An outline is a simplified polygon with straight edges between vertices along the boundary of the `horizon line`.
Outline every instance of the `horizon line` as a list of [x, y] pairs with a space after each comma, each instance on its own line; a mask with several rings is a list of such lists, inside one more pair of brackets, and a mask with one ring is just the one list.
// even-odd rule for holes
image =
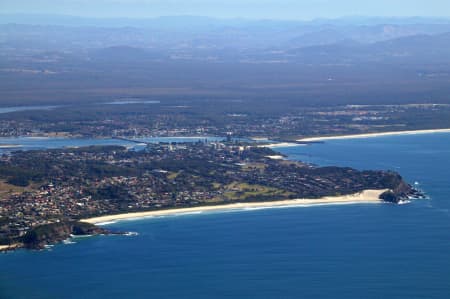
[[231, 20], [252, 21], [274, 21], [297, 22], [337, 21], [342, 20], [358, 19], [362, 20], [367, 19], [394, 19], [398, 20], [417, 19], [446, 20], [450, 20], [450, 16], [434, 16], [420, 15], [400, 16], [392, 15], [388, 16], [374, 15], [346, 15], [331, 17], [323, 17], [301, 18], [293, 19], [295, 18], [260, 17], [250, 17], [234, 16], [224, 17], [203, 15], [185, 14], [172, 14], [152, 16], [133, 17], [127, 16], [96, 16], [82, 15], [58, 13], [25, 12], [1, 12], [0, 16], [45, 16], [60, 17], [84, 19], [109, 20], [117, 19], [142, 21], [147, 20], [154, 20], [162, 18], [202, 18], [206, 19], [227, 21]]

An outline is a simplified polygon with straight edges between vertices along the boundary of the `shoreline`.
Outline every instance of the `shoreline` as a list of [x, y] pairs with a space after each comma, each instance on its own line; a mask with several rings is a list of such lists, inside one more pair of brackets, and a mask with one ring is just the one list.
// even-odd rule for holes
[[20, 244], [12, 244], [10, 245], [0, 245], [0, 252], [4, 252], [11, 251], [21, 248]]
[[440, 129], [418, 130], [397, 131], [383, 132], [375, 133], [355, 134], [347, 135], [329, 136], [303, 138], [296, 141], [298, 142], [316, 142], [329, 140], [352, 139], [367, 138], [387, 136], [408, 135], [424, 134], [439, 133], [450, 133], [450, 128], [446, 129]]
[[282, 142], [278, 143], [274, 143], [266, 144], [257, 145], [258, 148], [273, 148], [288, 147], [292, 147], [303, 146], [306, 144], [301, 144], [290, 142]]
[[382, 203], [383, 201], [379, 198], [381, 194], [389, 189], [384, 189], [380, 190], [365, 190], [361, 192], [353, 194], [340, 196], [329, 196], [316, 199], [293, 199], [274, 201], [260, 202], [238, 203], [210, 206], [204, 206], [184, 208], [170, 209], [141, 212], [136, 212], [102, 216], [84, 219], [78, 221], [94, 224], [103, 224], [124, 220], [137, 219], [142, 218], [160, 216], [166, 216], [182, 214], [197, 213], [217, 211], [225, 211], [258, 208], [287, 207], [296, 207], [305, 206], [310, 207], [320, 205], [347, 204], [376, 203]]

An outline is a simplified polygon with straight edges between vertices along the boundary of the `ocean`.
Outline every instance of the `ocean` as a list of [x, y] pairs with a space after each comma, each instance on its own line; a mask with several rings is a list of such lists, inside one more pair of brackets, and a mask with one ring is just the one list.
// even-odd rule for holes
[[78, 239], [72, 244], [57, 245], [48, 250], [36, 252], [22, 250], [0, 255], [0, 298], [43, 298], [310, 298], [450, 298], [450, 133], [430, 134], [327, 141], [327, 143], [277, 149], [291, 158], [321, 165], [351, 166], [360, 169], [390, 169], [400, 172], [409, 183], [416, 183], [431, 199], [414, 201], [404, 205], [382, 204], [341, 205], [266, 209], [173, 216], [118, 222], [106, 226], [115, 229], [137, 232], [138, 236], [104, 236]]

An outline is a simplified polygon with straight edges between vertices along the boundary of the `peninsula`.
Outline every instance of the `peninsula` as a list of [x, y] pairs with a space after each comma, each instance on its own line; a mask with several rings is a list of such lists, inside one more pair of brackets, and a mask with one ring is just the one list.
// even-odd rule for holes
[[118, 146], [101, 146], [35, 151], [20, 151], [0, 157], [1, 202], [0, 209], [0, 245], [39, 249], [74, 235], [90, 235], [115, 233], [92, 225], [101, 222], [129, 218], [220, 210], [328, 204], [395, 202], [419, 194], [394, 171], [361, 171], [344, 167], [319, 167], [301, 162], [279, 159], [282, 155], [269, 148], [224, 141], [214, 142], [149, 144], [144, 150], [138, 151]]

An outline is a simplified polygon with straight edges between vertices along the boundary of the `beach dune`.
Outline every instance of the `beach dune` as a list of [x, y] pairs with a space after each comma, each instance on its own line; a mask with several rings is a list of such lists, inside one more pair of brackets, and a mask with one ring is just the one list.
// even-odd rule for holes
[[109, 215], [85, 219], [79, 221], [96, 224], [131, 219], [158, 216], [164, 216], [189, 213], [204, 212], [219, 211], [236, 210], [256, 208], [284, 207], [307, 206], [321, 205], [344, 204], [373, 203], [381, 203], [380, 195], [388, 190], [386, 188], [382, 190], [365, 190], [359, 193], [341, 196], [332, 196], [315, 199], [296, 199], [275, 201], [261, 202], [238, 203], [210, 206], [204, 206], [184, 208], [171, 209], [152, 211], [127, 213], [114, 215]]

